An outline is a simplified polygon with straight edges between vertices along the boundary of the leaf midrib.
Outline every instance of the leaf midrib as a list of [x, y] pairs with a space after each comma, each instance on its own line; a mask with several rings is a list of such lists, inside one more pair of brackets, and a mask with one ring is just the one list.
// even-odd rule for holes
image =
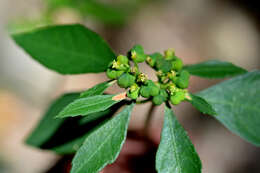
[[[80, 57], [80, 59], [86, 59], [87, 61], [87, 57], [86, 55], [90, 56], [89, 52], [79, 53], [81, 51], [75, 51], [72, 49], [69, 50], [71, 51], [63, 51], [65, 50], [61, 47], [57, 46], [57, 45], [53, 47], [43, 43], [44, 42], [38, 42], [37, 40], [31, 39], [33, 42], [37, 42], [37, 47], [36, 45], [37, 49], [41, 49], [43, 51], [47, 51], [49, 52], [50, 50], [54, 52], [59, 53], [75, 56]], [[98, 59], [94, 58], [91, 58], [95, 63], [99, 64], [101, 62], [96, 60]], [[91, 55], [93, 54], [92, 52]]]
[[[175, 134], [174, 129], [173, 130], [174, 125], [173, 121], [169, 121], [170, 126], [169, 126], [171, 133], [170, 132], [171, 137], [174, 139], [173, 145], [171, 142], [171, 146], [175, 149], [173, 151], [176, 157], [176, 164], [177, 162], [178, 167], [180, 170], [181, 171], [182, 171], [181, 162], [180, 164], [180, 159], [177, 153], [177, 148], [176, 144], [175, 140], [176, 142], [176, 138]], [[173, 115], [172, 115], [171, 112], [169, 116], [175, 116]]]
[[[111, 133], [109, 133], [109, 134], [105, 139], [104, 141], [97, 149], [84, 163], [85, 164], [81, 164], [84, 165], [82, 166], [77, 170], [81, 170], [84, 166], [90, 159], [92, 159], [93, 156], [99, 151], [102, 146], [103, 148], [103, 145], [107, 142], [109, 137], [111, 137], [114, 133], [114, 131], [118, 128], [113, 128]], [[103, 165], [106, 164], [105, 162]], [[120, 124], [119, 122], [118, 124]]]
[[67, 112], [73, 112], [78, 110], [79, 109], [90, 107], [98, 105], [104, 103], [112, 101], [112, 99], [110, 100], [102, 99], [101, 98], [99, 102], [95, 102], [85, 105], [83, 105], [73, 109], [69, 109], [71, 110]]

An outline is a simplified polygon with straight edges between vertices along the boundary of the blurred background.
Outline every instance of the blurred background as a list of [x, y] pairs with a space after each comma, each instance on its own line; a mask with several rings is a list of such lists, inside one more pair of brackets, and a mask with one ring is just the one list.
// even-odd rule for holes
[[[88, 88], [107, 79], [104, 74], [93, 74], [70, 76], [62, 76], [45, 68], [34, 61], [17, 46], [10, 38], [8, 32], [17, 32], [35, 26], [47, 25], [50, 17], [53, 23], [63, 24], [72, 23], [82, 23], [96, 31], [107, 40], [116, 53], [124, 54], [135, 44], [142, 44], [147, 53], [158, 51], [162, 52], [168, 48], [174, 48], [178, 56], [182, 58], [186, 64], [199, 62], [204, 60], [215, 59], [230, 61], [249, 70], [260, 68], [259, 46], [260, 42], [260, 7], [256, 1], [252, 0], [123, 0], [98, 1], [105, 5], [118, 7], [118, 11], [114, 12], [110, 9], [102, 9], [96, 10], [94, 6], [78, 11], [65, 4], [58, 6], [64, 0], [29, 0], [25, 1], [15, 0], [0, 0], [0, 7], [0, 150], [0, 173], [43, 173], [48, 171], [60, 157], [49, 151], [44, 151], [24, 145], [24, 140], [40, 118], [45, 109], [52, 100], [63, 92], [81, 90]], [[187, 131], [201, 158], [203, 166], [203, 173], [260, 173], [260, 149], [255, 147], [233, 134], [211, 117], [199, 113], [188, 104], [184, 103], [175, 108], [177, 116]], [[139, 140], [129, 140], [124, 147], [119, 159], [130, 155], [137, 160], [146, 155], [146, 162], [153, 157], [154, 149], [149, 150], [145, 149], [146, 142]], [[141, 172], [154, 172], [141, 167], [152, 167], [151, 163], [139, 165], [131, 159], [122, 160], [107, 168], [104, 172]], [[158, 145], [163, 118], [163, 111], [160, 106], [153, 117], [149, 135], [155, 146]], [[130, 126], [130, 131], [140, 131], [143, 127], [145, 115], [143, 110], [151, 105], [147, 104], [139, 107], [134, 110]], [[204, 89], [220, 80], [208, 80], [192, 77], [189, 89], [194, 92]], [[113, 87], [107, 92], [117, 92], [119, 88]], [[151, 71], [144, 66], [143, 71], [149, 75]], [[18, 22], [23, 21], [29, 25], [23, 26]], [[44, 18], [43, 13], [48, 14], [48, 18]]]

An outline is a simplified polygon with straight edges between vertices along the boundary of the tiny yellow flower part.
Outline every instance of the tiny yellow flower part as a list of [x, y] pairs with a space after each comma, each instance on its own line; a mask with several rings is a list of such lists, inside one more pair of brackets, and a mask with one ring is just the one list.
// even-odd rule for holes
[[164, 52], [165, 57], [167, 60], [171, 60], [174, 59], [175, 55], [175, 50], [172, 48], [170, 48]]

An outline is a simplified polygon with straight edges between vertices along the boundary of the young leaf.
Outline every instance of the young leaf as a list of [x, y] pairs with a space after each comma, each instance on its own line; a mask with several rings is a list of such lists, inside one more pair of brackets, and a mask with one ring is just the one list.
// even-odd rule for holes
[[165, 113], [163, 129], [162, 131], [160, 144], [156, 156], [156, 168], [159, 173], [201, 173], [201, 162], [186, 132], [179, 122], [171, 109], [165, 106]]
[[109, 87], [115, 83], [115, 81], [110, 81], [112, 82], [104, 82], [94, 86], [94, 87], [91, 88], [80, 94], [80, 98], [88, 97], [91, 96], [95, 95], [99, 95], [103, 94], [104, 91]]
[[213, 107], [217, 114], [215, 118], [225, 125], [229, 130], [255, 145], [260, 147], [260, 83], [260, 71], [253, 71], [241, 76], [236, 77], [216, 85], [201, 92], [198, 95], [205, 99]]
[[[88, 97], [80, 98], [76, 100], [64, 108], [57, 116], [57, 118], [72, 117], [78, 116], [80, 115], [84, 116], [93, 113], [103, 111], [115, 104], [126, 98], [126, 96], [124, 92], [123, 94], [113, 95], [99, 95]], [[117, 97], [121, 95], [123, 96], [121, 97]]]
[[78, 96], [79, 98], [79, 93], [69, 93], [60, 97], [53, 102], [50, 107], [45, 114], [36, 127], [26, 140], [26, 143], [33, 146], [38, 147], [42, 145], [45, 142], [52, 136], [65, 120], [66, 119], [54, 119], [55, 116], [66, 106], [70, 103], [74, 101]]
[[77, 152], [72, 162], [72, 166], [71, 173], [86, 173], [84, 172], [93, 173], [97, 173], [107, 165], [113, 163], [116, 159], [119, 153], [126, 138], [127, 129], [133, 104], [128, 106], [121, 112], [112, 119], [91, 133], [86, 139], [82, 146]]
[[191, 100], [188, 100], [191, 104], [201, 112], [204, 114], [215, 115], [216, 115], [216, 112], [215, 111], [209, 103], [204, 99], [198, 96], [192, 94], [188, 94], [191, 96]]
[[99, 35], [83, 26], [78, 24], [76, 25], [65, 25], [45, 27], [31, 32], [15, 34], [12, 35], [13, 38], [19, 46], [20, 46], [37, 61], [46, 67], [50, 69], [58, 72], [62, 74], [71, 74], [92, 73], [96, 73], [105, 71], [108, 65], [115, 57], [113, 52], [108, 45]]
[[195, 75], [200, 77], [211, 78], [221, 78], [230, 77], [243, 74], [247, 72], [246, 70], [231, 63], [217, 60], [210, 60], [198, 64], [188, 65], [183, 68], [188, 71], [189, 71], [190, 74]]

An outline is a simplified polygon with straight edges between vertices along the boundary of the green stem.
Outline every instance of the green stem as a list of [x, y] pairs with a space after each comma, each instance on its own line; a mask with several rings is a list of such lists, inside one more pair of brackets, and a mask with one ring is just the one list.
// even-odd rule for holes
[[136, 104], [141, 104], [146, 103], [150, 101], [150, 99], [145, 99], [147, 100], [138, 100], [137, 99]]

